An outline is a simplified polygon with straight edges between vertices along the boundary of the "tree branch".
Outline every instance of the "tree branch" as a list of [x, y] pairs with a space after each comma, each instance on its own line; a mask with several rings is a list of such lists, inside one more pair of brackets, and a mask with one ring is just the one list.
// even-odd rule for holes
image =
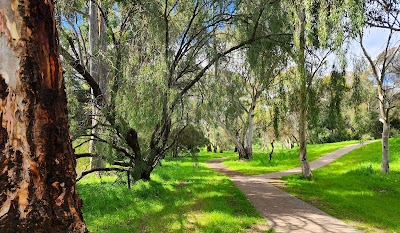
[[87, 175], [95, 172], [106, 171], [106, 172], [109, 171], [113, 171], [126, 172], [130, 170], [123, 168], [118, 168], [114, 167], [112, 168], [97, 168], [82, 172], [81, 176], [76, 180], [77, 182], [81, 180], [83, 177]]

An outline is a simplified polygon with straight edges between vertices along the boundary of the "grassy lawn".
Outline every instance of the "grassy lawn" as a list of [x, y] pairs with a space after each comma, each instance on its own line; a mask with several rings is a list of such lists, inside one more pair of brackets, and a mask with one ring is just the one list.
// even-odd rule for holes
[[[255, 150], [253, 153], [253, 159], [249, 161], [238, 160], [237, 156], [230, 158], [222, 163], [231, 169], [245, 174], [252, 175], [260, 174], [284, 170], [300, 166], [298, 158], [299, 148], [297, 147], [290, 149], [283, 149], [280, 147], [275, 146], [275, 149], [272, 160], [273, 161], [269, 162], [269, 152], [262, 152]], [[307, 152], [309, 161], [315, 160], [325, 154], [333, 151], [348, 145], [359, 143], [359, 141], [354, 140], [352, 141], [348, 141], [333, 143], [323, 144], [307, 145]], [[232, 153], [232, 155], [236, 155], [236, 153]]]
[[226, 154], [213, 154], [201, 152], [198, 159], [200, 163], [196, 164], [191, 157], [163, 161], [162, 167], [158, 167], [154, 173], [150, 182], [137, 182], [130, 191], [125, 184], [114, 183], [116, 178], [108, 176], [101, 179], [96, 176], [90, 176], [86, 177], [78, 183], [78, 190], [84, 202], [83, 213], [90, 232], [113, 232], [117, 233], [148, 232], [158, 233], [163, 232], [264, 232], [268, 228], [266, 222], [244, 196], [226, 176], [215, 172], [206, 167], [202, 162], [218, 156], [226, 156]]
[[315, 178], [311, 181], [302, 180], [298, 175], [283, 178], [286, 180], [287, 191], [295, 195], [334, 216], [339, 218], [356, 226], [366, 232], [400, 232], [400, 138], [390, 139], [391, 174], [380, 174], [381, 148], [381, 143], [377, 142], [351, 152], [335, 162], [323, 168], [314, 171]]

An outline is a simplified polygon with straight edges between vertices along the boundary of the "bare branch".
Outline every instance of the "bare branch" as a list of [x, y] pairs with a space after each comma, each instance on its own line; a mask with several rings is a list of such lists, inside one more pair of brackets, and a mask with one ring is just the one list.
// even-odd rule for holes
[[83, 178], [85, 176], [92, 173], [97, 172], [106, 171], [104, 172], [113, 171], [126, 172], [130, 170], [123, 168], [118, 168], [114, 167], [112, 168], [97, 168], [82, 172], [81, 176], [76, 180], [77, 182]]

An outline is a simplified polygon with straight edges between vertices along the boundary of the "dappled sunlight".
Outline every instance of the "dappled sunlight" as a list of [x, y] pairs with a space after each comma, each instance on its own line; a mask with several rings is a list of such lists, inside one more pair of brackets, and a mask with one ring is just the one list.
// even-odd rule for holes
[[200, 162], [196, 167], [189, 157], [183, 157], [176, 159], [170, 159], [163, 161], [161, 167], [157, 167], [149, 182], [139, 181], [132, 185], [133, 189], [129, 190], [123, 180], [115, 183], [116, 176], [103, 176], [101, 182], [99, 176], [89, 176], [78, 183], [78, 190], [84, 202], [84, 215], [89, 227], [92, 232], [182, 232], [215, 232], [214, 230], [222, 232], [244, 232], [253, 225], [265, 222], [249, 203], [243, 194], [239, 192], [232, 182], [228, 177], [211, 170]]

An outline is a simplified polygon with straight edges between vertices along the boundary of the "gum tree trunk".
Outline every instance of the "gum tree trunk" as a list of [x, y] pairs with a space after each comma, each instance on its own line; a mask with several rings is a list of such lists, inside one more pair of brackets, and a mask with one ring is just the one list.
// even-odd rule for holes
[[299, 158], [302, 169], [302, 173], [304, 177], [308, 179], [312, 178], [312, 174], [310, 166], [308, 160], [307, 156], [306, 143], [306, 100], [307, 102], [306, 93], [306, 82], [305, 59], [305, 14], [304, 10], [301, 5], [297, 5], [297, 16], [299, 21], [297, 27], [299, 39], [299, 45], [298, 58], [299, 58], [297, 66], [298, 72], [300, 76], [301, 83], [299, 96], [300, 98], [300, 108], [299, 131], [299, 139], [300, 143]]
[[76, 182], [75, 167], [76, 163], [69, 136], [68, 127], [66, 100], [62, 70], [59, 59], [57, 34], [54, 19], [54, 1], [34, 0], [1, 0], [0, 5], [0, 155], [0, 232], [87, 232], [81, 211], [81, 200], [77, 194], [75, 186]]
[[245, 141], [245, 147], [246, 157], [249, 159], [253, 158], [252, 157], [252, 147], [253, 129], [253, 121], [255, 113], [256, 101], [253, 101], [253, 102], [248, 114], [248, 128], [246, 132]]
[[386, 50], [378, 56], [383, 58], [382, 59], [379, 64], [371, 58], [364, 46], [363, 41], [363, 35], [360, 31], [360, 45], [364, 54], [368, 61], [371, 68], [372, 73], [375, 79], [377, 84], [379, 105], [379, 120], [382, 124], [383, 127], [382, 132], [382, 151], [381, 172], [386, 173], [390, 173], [389, 162], [389, 145], [390, 123], [389, 113], [391, 109], [395, 107], [389, 102], [391, 102], [386, 89], [385, 88], [386, 84], [385, 82], [386, 72], [389, 64], [393, 62], [391, 58], [397, 56], [399, 47], [397, 49], [393, 54], [389, 53], [389, 48], [391, 44], [392, 38], [394, 31], [390, 29], [389, 35], [386, 42]]
[[[98, 54], [99, 50], [99, 27], [98, 10], [98, 6], [94, 2], [90, 1], [89, 8], [89, 42], [90, 54], [89, 63], [90, 73], [93, 78], [99, 83], [99, 58]], [[97, 107], [96, 98], [94, 95], [93, 90], [91, 90], [92, 98], [92, 114], [91, 118], [92, 130], [92, 134], [95, 135], [97, 134], [97, 130], [96, 126], [98, 122], [99, 111]], [[90, 157], [90, 165], [91, 169], [94, 169], [103, 167], [102, 161], [101, 157]], [[89, 142], [89, 154], [95, 154], [95, 144], [94, 135]]]
[[389, 116], [388, 111], [385, 106], [385, 92], [382, 86], [383, 85], [378, 84], [378, 93], [380, 112], [380, 120], [383, 125], [382, 136], [382, 154], [381, 171], [384, 173], [388, 173], [390, 172], [389, 165], [389, 137], [390, 127]]

